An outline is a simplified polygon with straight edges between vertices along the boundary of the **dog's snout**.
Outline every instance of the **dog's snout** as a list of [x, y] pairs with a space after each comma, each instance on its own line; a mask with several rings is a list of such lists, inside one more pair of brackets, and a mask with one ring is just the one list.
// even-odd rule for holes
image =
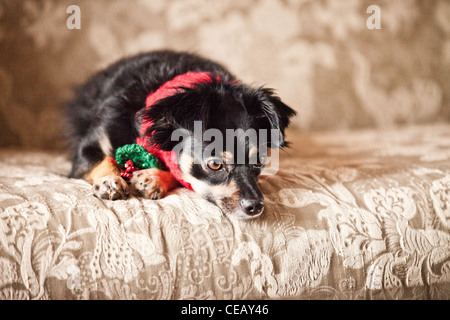
[[258, 199], [240, 199], [240, 204], [245, 213], [252, 216], [257, 215], [261, 213], [264, 207], [264, 202]]

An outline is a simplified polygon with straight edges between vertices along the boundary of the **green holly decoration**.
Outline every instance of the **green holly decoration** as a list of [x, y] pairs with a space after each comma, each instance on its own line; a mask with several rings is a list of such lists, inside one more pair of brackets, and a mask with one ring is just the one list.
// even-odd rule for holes
[[131, 160], [134, 166], [140, 169], [148, 169], [152, 168], [163, 169], [159, 164], [158, 159], [152, 154], [148, 152], [143, 146], [136, 144], [129, 144], [118, 148], [116, 151], [115, 159], [118, 165], [123, 169], [127, 161]]

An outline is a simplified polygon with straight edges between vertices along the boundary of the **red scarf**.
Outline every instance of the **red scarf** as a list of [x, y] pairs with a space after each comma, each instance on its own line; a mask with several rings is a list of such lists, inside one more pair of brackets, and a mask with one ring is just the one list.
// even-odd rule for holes
[[[146, 108], [150, 108], [159, 100], [175, 94], [181, 91], [180, 87], [191, 88], [200, 83], [210, 83], [216, 78], [207, 72], [187, 72], [187, 73], [180, 75], [165, 83], [155, 91], [150, 94], [149, 95], [146, 100]], [[191, 190], [193, 189], [190, 184], [183, 180], [181, 172], [178, 165], [177, 157], [174, 151], [166, 151], [160, 150], [156, 145], [150, 145], [146, 139], [141, 138], [149, 127], [153, 124], [151, 121], [146, 121], [141, 124], [140, 133], [140, 137], [137, 138], [136, 143], [145, 147], [147, 151], [154, 155], [156, 157], [162, 160], [171, 173], [182, 185]]]

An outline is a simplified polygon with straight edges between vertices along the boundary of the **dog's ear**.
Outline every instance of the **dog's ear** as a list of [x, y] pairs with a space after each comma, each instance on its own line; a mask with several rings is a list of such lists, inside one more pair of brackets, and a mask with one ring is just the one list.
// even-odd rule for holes
[[172, 135], [174, 131], [180, 129], [186, 132], [192, 132], [194, 127], [194, 121], [202, 121], [203, 124], [208, 118], [209, 114], [210, 105], [205, 97], [202, 98], [199, 90], [188, 88], [180, 88], [177, 93], [159, 100], [153, 105], [138, 112], [138, 123], [150, 122], [151, 124], [142, 136], [153, 145], [164, 151], [171, 151], [180, 141], [172, 139]]
[[[261, 88], [253, 89], [253, 100], [251, 104], [255, 105], [255, 98], [257, 101], [259, 117], [257, 127], [267, 129], [269, 130], [269, 147], [274, 148], [283, 148], [289, 145], [284, 138], [285, 134], [285, 130], [289, 125], [291, 118], [296, 115], [295, 111], [284, 103], [281, 100], [274, 92], [274, 90], [269, 88], [259, 87]], [[271, 131], [268, 129], [278, 130], [278, 139], [274, 138], [272, 139]], [[253, 112], [255, 112], [255, 108], [253, 107]]]

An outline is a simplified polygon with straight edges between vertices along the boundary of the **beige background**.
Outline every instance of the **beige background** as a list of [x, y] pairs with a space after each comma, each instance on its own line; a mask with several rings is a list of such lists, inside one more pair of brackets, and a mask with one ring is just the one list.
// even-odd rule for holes
[[[16, 146], [30, 148], [62, 148], [61, 127], [62, 102], [71, 97], [73, 86], [82, 82], [90, 74], [125, 55], [147, 50], [165, 48], [193, 51], [220, 61], [243, 80], [254, 85], [265, 84], [276, 89], [283, 100], [300, 113], [294, 122], [296, 127], [307, 130], [350, 129], [364, 127], [376, 127], [383, 128], [406, 124], [442, 121], [448, 122], [450, 118], [450, 1], [427, 1], [289, 0], [282, 1], [270, 0], [139, 0], [129, 1], [119, 0], [73, 1], [0, 0], [0, 146]], [[67, 6], [75, 4], [81, 7], [81, 30], [67, 30]], [[381, 7], [381, 30], [367, 30], [366, 21], [370, 15], [365, 11], [371, 3]]]

